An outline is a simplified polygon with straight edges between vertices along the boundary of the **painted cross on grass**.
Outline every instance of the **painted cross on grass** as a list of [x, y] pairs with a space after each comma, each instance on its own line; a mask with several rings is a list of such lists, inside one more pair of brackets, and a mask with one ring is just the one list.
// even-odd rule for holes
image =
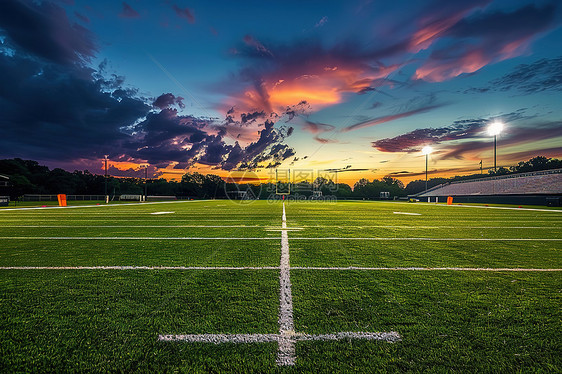
[[295, 332], [293, 318], [293, 310], [290, 275], [289, 247], [288, 242], [288, 230], [286, 223], [285, 204], [283, 203], [281, 238], [280, 287], [279, 334], [198, 334], [176, 335], [159, 335], [159, 341], [178, 341], [194, 343], [210, 343], [214, 344], [231, 343], [261, 343], [278, 342], [277, 365], [284, 366], [294, 365], [296, 361], [295, 346], [297, 341], [323, 341], [349, 339], [379, 340], [393, 343], [402, 340], [398, 332], [342, 332], [314, 335]]

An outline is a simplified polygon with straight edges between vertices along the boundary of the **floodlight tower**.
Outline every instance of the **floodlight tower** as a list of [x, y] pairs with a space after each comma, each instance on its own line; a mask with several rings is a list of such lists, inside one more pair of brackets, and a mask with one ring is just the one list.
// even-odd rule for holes
[[425, 189], [427, 192], [428, 186], [428, 157], [429, 155], [432, 151], [432, 147], [428, 145], [422, 149], [422, 154], [426, 155], [425, 156], [425, 164], [426, 168], [425, 173], [426, 178], [425, 179]]
[[145, 182], [144, 180], [145, 187], [144, 200], [147, 201], [147, 182], [148, 176], [147, 178], [148, 172], [148, 168], [149, 164], [142, 164], [144, 165], [140, 165], [145, 168]]
[[489, 135], [493, 136], [494, 138], [494, 170], [496, 173], [497, 169], [496, 155], [497, 153], [497, 135], [500, 134], [504, 127], [503, 123], [496, 121], [489, 125], [488, 130]]
[[110, 155], [104, 155], [105, 167], [105, 177], [104, 190], [104, 194], [107, 198], [107, 182], [108, 172], [107, 174], [108, 168], [108, 156]]

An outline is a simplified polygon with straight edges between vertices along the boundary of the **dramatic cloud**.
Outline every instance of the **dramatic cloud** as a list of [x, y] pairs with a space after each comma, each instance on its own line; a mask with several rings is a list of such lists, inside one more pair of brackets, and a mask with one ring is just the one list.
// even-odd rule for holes
[[[373, 60], [364, 53], [364, 48], [351, 42], [328, 48], [317, 40], [303, 40], [291, 45], [273, 44], [266, 44], [247, 34], [242, 45], [237, 50], [236, 57], [244, 60], [244, 66], [236, 77], [226, 85], [227, 93], [232, 99], [226, 104], [230, 106], [235, 105], [246, 110], [263, 110], [267, 112], [277, 111], [305, 100], [315, 110], [342, 102], [346, 93], [363, 93], [375, 86], [380, 86], [388, 83], [385, 79], [389, 74], [398, 69], [399, 65], [386, 65]], [[240, 92], [239, 86], [245, 87], [244, 91]], [[220, 87], [224, 90], [225, 84]]]
[[[282, 143], [288, 131], [284, 126], [276, 130], [274, 122], [264, 118], [264, 112], [242, 113], [238, 122], [229, 123], [179, 114], [177, 108], [184, 109], [181, 97], [166, 93], [152, 100], [138, 96], [136, 90], [124, 87], [124, 78], [105, 73], [105, 60], [97, 70], [80, 64], [67, 64], [82, 61], [84, 45], [94, 44], [88, 37], [86, 43], [65, 44], [68, 40], [77, 41], [62, 35], [52, 40], [45, 36], [37, 38], [51, 44], [46, 48], [40, 48], [36, 45], [16, 42], [11, 36], [19, 37], [19, 31], [10, 29], [0, 47], [0, 130], [0, 156], [30, 158], [45, 161], [58, 161], [68, 165], [74, 160], [81, 165], [101, 159], [106, 153], [123, 168], [136, 170], [134, 165], [143, 162], [161, 168], [173, 165], [189, 166], [198, 163], [228, 170], [240, 167], [254, 168], [280, 162], [294, 155], [294, 150]], [[9, 3], [22, 14], [28, 12], [42, 22], [67, 19], [63, 9], [44, 3], [33, 8]], [[261, 128], [247, 145], [228, 144], [226, 140], [228, 125], [247, 128], [249, 123]], [[10, 23], [1, 18], [0, 28], [9, 30]], [[51, 13], [42, 21], [38, 12], [45, 9]], [[50, 26], [59, 29], [66, 27], [64, 23]], [[57, 48], [57, 42], [71, 49]], [[47, 49], [56, 52], [49, 55]]]
[[13, 48], [17, 48], [37, 56], [56, 63], [68, 65], [73, 63], [86, 61], [93, 57], [97, 49], [92, 34], [82, 26], [70, 23], [65, 11], [57, 5], [47, 1], [37, 4], [14, 0], [2, 0], [0, 4], [0, 30], [4, 32], [8, 38], [5, 43], [13, 43]]
[[123, 2], [123, 9], [121, 13], [118, 15], [122, 18], [139, 18], [140, 16], [140, 14], [134, 9], [129, 5], [127, 3]]
[[531, 64], [523, 64], [516, 67], [512, 72], [490, 82], [490, 87], [483, 88], [487, 91], [492, 90], [499, 90], [503, 91], [518, 90], [527, 94], [549, 90], [562, 90], [562, 57], [550, 59], [542, 59]]
[[179, 96], [177, 97], [172, 94], [172, 93], [168, 93], [160, 96], [154, 101], [153, 106], [154, 106], [161, 109], [165, 109], [170, 107], [171, 106], [176, 105], [181, 108], [185, 108], [185, 104], [183, 102], [184, 98]]
[[438, 82], [453, 78], [463, 73], [473, 73], [490, 63], [500, 61], [518, 56], [525, 52], [532, 41], [542, 33], [552, 28], [555, 24], [556, 6], [554, 2], [542, 7], [529, 5], [511, 12], [504, 12], [498, 11], [491, 13], [479, 12], [469, 17], [458, 20], [445, 31], [441, 31], [439, 35], [444, 38], [443, 46], [438, 49], [433, 50], [428, 61], [416, 70], [415, 78], [433, 82]]
[[354, 124], [341, 130], [344, 132], [355, 130], [362, 128], [369, 127], [385, 123], [399, 119], [409, 117], [417, 114], [424, 113], [443, 106], [442, 104], [436, 104], [418, 108], [404, 112], [399, 113], [376, 118]]
[[178, 17], [185, 19], [190, 23], [193, 24], [195, 23], [195, 18], [191, 9], [187, 8], [187, 7], [183, 9], [174, 4], [172, 7]]
[[[502, 134], [499, 142], [501, 147], [506, 147], [519, 145], [523, 146], [532, 142], [562, 137], [562, 123], [558, 122], [548, 122], [546, 123], [539, 123], [535, 124], [531, 127], [518, 127], [513, 129], [508, 133]], [[491, 150], [491, 143], [489, 138], [484, 140], [465, 142], [453, 145], [444, 149], [438, 159], [471, 159], [476, 160], [480, 158], [480, 152]]]
[[470, 120], [456, 121], [452, 126], [439, 128], [428, 128], [418, 129], [398, 136], [393, 138], [386, 138], [372, 142], [373, 147], [382, 152], [419, 152], [424, 145], [437, 143], [445, 141], [464, 139], [474, 137], [479, 133], [483, 131], [487, 120], [479, 119], [477, 120]]

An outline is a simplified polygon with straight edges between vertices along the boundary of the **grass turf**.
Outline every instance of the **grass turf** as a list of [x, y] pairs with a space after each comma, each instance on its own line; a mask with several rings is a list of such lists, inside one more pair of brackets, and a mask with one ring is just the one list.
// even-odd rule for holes
[[[359, 371], [400, 372], [409, 371], [554, 372], [562, 370], [562, 338], [560, 305], [562, 282], [559, 271], [548, 273], [295, 270], [291, 270], [296, 331], [316, 334], [343, 331], [398, 331], [403, 341], [393, 344], [367, 341], [297, 342], [297, 366], [285, 368], [275, 366], [276, 343], [213, 345], [157, 342], [158, 333], [276, 333], [279, 302], [279, 272], [272, 270], [0, 270], [0, 308], [1, 312], [0, 371], [107, 371], [258, 372]], [[197, 201], [189, 202], [105, 206], [84, 208], [0, 211], [0, 266], [101, 266], [122, 265], [169, 266], [279, 266], [281, 211], [280, 203], [256, 202], [248, 205], [222, 201]], [[561, 241], [380, 241], [322, 239], [328, 237], [453, 238], [560, 238], [562, 211], [500, 210], [424, 204], [353, 202], [331, 204], [287, 202], [287, 226], [300, 229], [288, 232], [292, 266], [562, 268]], [[148, 237], [264, 237], [272, 240], [83, 240], [4, 239], [12, 237], [96, 237], [105, 236]], [[297, 238], [322, 238], [302, 241]]]

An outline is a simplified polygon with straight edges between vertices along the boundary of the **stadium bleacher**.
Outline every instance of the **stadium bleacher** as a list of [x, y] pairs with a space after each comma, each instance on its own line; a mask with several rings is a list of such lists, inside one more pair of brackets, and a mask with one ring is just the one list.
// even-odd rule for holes
[[486, 196], [509, 195], [558, 195], [562, 194], [562, 169], [555, 169], [528, 173], [514, 174], [484, 178], [475, 180], [462, 181], [445, 184], [440, 185], [418, 194], [417, 197], [423, 198], [427, 197], [456, 196]]

